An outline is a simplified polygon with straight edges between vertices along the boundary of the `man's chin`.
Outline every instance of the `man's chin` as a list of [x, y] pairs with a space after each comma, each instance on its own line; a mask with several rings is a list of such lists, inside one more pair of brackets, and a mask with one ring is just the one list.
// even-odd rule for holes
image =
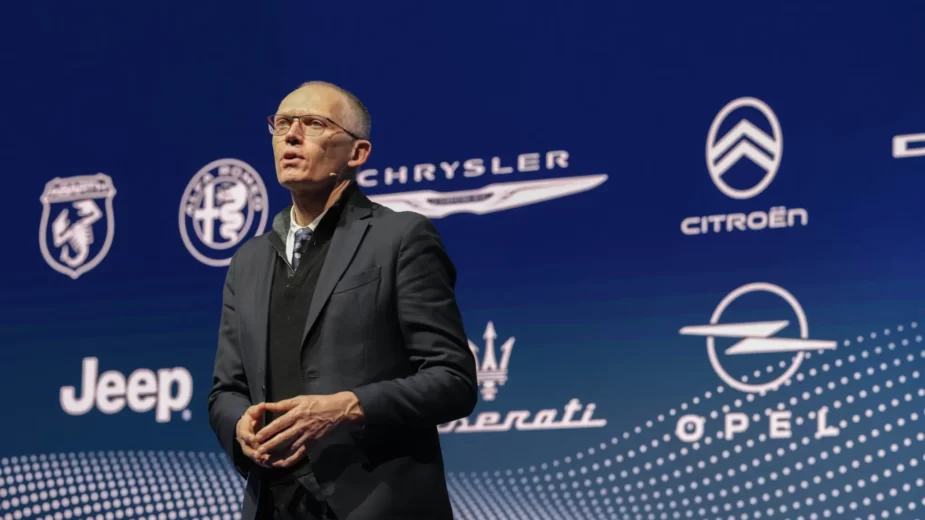
[[311, 191], [331, 186], [333, 177], [316, 178], [300, 172], [299, 173], [282, 171], [278, 176], [278, 181], [281, 186], [292, 191]]

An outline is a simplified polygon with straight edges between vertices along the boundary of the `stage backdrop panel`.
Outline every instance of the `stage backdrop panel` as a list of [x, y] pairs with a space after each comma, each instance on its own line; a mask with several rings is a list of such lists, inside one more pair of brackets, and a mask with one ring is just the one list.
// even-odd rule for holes
[[206, 409], [227, 261], [242, 242], [264, 232], [289, 199], [276, 181], [266, 118], [284, 95], [306, 80], [330, 80], [355, 92], [372, 111], [372, 156], [356, 180], [368, 195], [392, 209], [424, 213], [438, 228], [458, 270], [458, 295], [471, 347], [479, 364], [480, 402], [471, 417], [440, 426], [449, 489], [459, 519], [918, 518], [925, 507], [924, 250], [925, 136], [923, 5], [906, 0], [882, 5], [857, 2], [563, 3], [540, 2], [392, 3], [370, 2], [24, 3], [11, 9], [5, 34], [1, 156], [7, 197], [0, 318], [0, 389], [4, 415], [0, 453], [0, 519], [238, 518], [243, 481], [233, 472], [208, 425]]

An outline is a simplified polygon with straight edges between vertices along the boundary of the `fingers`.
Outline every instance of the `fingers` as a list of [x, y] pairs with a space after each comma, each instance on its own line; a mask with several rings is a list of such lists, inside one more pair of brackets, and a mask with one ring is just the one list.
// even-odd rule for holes
[[254, 425], [254, 421], [245, 416], [239, 422], [236, 431], [236, 439], [243, 445], [245, 444], [256, 449], [258, 447], [256, 441], [253, 429]]
[[265, 442], [262, 442], [257, 450], [260, 455], [264, 455], [287, 446], [297, 439], [302, 432], [297, 428], [292, 427], [285, 430]]
[[304, 456], [306, 449], [305, 445], [302, 445], [290, 456], [285, 459], [272, 462], [271, 466], [275, 468], [282, 468], [289, 467], [296, 463]]
[[307, 449], [307, 443], [311, 436], [308, 432], [305, 432], [289, 445], [286, 454], [282, 455], [282, 460], [278, 457], [268, 456], [265, 459], [270, 467], [286, 467], [290, 466], [305, 456]]
[[293, 413], [286, 413], [273, 421], [260, 430], [256, 435], [256, 440], [258, 443], [262, 443], [277, 433], [290, 427], [297, 420], [297, 415]]
[[246, 446], [250, 448], [255, 449], [259, 447], [259, 444], [256, 442], [254, 434], [247, 432], [239, 432], [237, 436], [238, 441], [242, 444], [242, 448]]
[[246, 410], [243, 416], [238, 421], [237, 429], [235, 431], [235, 435], [239, 441], [246, 443], [256, 449], [258, 445], [256, 437], [254, 434], [254, 427], [256, 426], [257, 422], [250, 413], [250, 407], [247, 412]]
[[292, 398], [273, 403], [264, 403], [265, 409], [274, 412], [285, 412], [295, 407], [298, 403], [297, 399]]
[[249, 446], [245, 443], [241, 442], [240, 444], [243, 454], [252, 460], [256, 460], [257, 456], [257, 451]]
[[261, 456], [257, 451], [249, 446], [245, 443], [239, 442], [243, 454], [247, 457], [252, 460], [256, 463], [261, 465], [265, 465], [266, 457]]
[[266, 407], [266, 403], [260, 403], [253, 405], [248, 408], [245, 413], [254, 419], [259, 419], [261, 415], [265, 412]]
[[245, 440], [251, 448], [255, 449], [259, 448], [260, 444], [257, 439], [255, 430], [257, 422], [255, 421], [250, 421], [248, 425], [249, 427], [245, 432], [244, 436]]

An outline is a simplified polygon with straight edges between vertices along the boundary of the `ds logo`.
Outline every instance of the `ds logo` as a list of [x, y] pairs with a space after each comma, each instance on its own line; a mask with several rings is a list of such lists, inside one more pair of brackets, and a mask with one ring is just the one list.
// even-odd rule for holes
[[893, 137], [893, 158], [907, 158], [925, 156], [925, 132], [918, 134], [897, 135]]
[[[84, 415], [95, 406], [104, 414], [114, 414], [121, 411], [127, 405], [131, 410], [141, 413], [155, 409], [156, 422], [163, 423], [170, 422], [172, 412], [182, 411], [181, 418], [186, 421], [190, 420], [192, 414], [187, 408], [192, 398], [192, 377], [185, 368], [161, 369], [156, 372], [146, 369], [137, 369], [127, 378], [119, 371], [106, 371], [97, 378], [98, 370], [98, 358], [90, 357], [83, 360], [81, 397], [77, 398], [76, 389], [72, 385], [60, 388], [60, 402], [63, 410], [71, 415]], [[176, 392], [172, 391], [176, 382]]]

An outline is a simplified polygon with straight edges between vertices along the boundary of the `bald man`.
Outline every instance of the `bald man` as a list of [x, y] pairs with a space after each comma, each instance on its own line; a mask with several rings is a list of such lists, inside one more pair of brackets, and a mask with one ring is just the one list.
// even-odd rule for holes
[[210, 425], [240, 474], [247, 479], [241, 519], [449, 519], [453, 517], [447, 491], [437, 425], [470, 415], [477, 401], [476, 370], [454, 294], [455, 269], [432, 222], [417, 213], [395, 212], [371, 202], [355, 184], [355, 175], [371, 154], [369, 113], [353, 94], [331, 83], [309, 82], [287, 95], [269, 119], [278, 182], [290, 191], [292, 204], [275, 216], [271, 232], [250, 239], [235, 252], [226, 275], [212, 388], [208, 397]]

